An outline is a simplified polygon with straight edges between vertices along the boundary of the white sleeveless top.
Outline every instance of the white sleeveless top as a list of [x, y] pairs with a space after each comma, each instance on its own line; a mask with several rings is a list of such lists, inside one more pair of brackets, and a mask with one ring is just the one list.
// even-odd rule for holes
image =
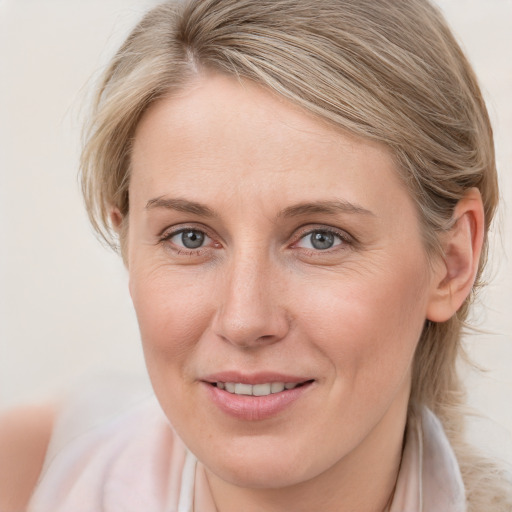
[[[109, 399], [101, 401], [98, 395], [92, 397], [87, 396], [74, 401], [58, 419], [48, 451], [40, 480], [28, 507], [28, 512], [216, 512], [206, 477], [204, 468], [187, 449], [170, 425], [154, 397], [146, 398], [126, 412], [107, 419], [100, 409], [108, 410]], [[390, 512], [466, 512], [466, 505], [464, 487], [457, 462], [439, 420], [427, 408], [409, 418], [402, 461]]]

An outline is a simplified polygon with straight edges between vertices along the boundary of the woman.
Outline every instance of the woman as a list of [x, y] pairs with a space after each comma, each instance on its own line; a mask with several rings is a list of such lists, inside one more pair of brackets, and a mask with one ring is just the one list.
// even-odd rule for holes
[[105, 74], [83, 156], [83, 189], [93, 226], [114, 246], [117, 239], [130, 277], [130, 291], [138, 318], [148, 370], [160, 406], [151, 403], [90, 429], [59, 419], [29, 510], [295, 510], [417, 511], [511, 510], [510, 491], [492, 465], [476, 457], [463, 441], [462, 392], [455, 365], [460, 355], [460, 333], [485, 261], [487, 234], [498, 196], [491, 128], [474, 75], [438, 12], [426, 2], [272, 1], [219, 0], [164, 4], [150, 12], [132, 33]]

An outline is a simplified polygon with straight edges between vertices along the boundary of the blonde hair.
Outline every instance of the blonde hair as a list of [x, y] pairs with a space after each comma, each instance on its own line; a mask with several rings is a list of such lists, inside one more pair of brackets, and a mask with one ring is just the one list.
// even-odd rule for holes
[[[168, 2], [151, 10], [138, 24], [113, 59], [102, 80], [82, 157], [82, 186], [91, 223], [111, 246], [118, 244], [108, 217], [115, 206], [126, 220], [129, 210], [130, 149], [136, 125], [150, 104], [185, 87], [199, 69], [209, 69], [257, 82], [324, 120], [360, 136], [386, 144], [396, 157], [398, 171], [418, 207], [427, 251], [432, 254], [440, 252], [439, 233], [450, 227], [454, 207], [469, 188], [478, 187], [483, 198], [486, 234], [497, 206], [498, 192], [492, 131], [483, 99], [473, 71], [438, 10], [426, 0], [199, 0], [183, 2]], [[474, 455], [463, 441], [463, 388], [455, 367], [462, 354], [461, 333], [473, 296], [469, 297], [454, 317], [443, 323], [426, 323], [415, 354], [411, 402], [428, 405], [442, 421], [459, 459], [471, 510], [509, 511], [512, 503], [493, 466]], [[487, 239], [474, 289], [478, 288], [486, 258]]]

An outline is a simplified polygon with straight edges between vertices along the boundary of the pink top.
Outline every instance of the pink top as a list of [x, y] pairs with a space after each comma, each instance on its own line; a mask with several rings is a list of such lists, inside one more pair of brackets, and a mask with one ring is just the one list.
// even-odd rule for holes
[[[154, 398], [144, 400], [128, 411], [106, 421], [96, 402], [89, 397], [85, 401], [75, 400], [59, 419], [48, 452], [41, 478], [28, 508], [28, 512], [216, 512], [203, 466], [188, 450], [173, 430]], [[465, 512], [466, 508], [464, 489], [457, 462], [439, 421], [427, 408], [409, 419], [404, 452], [396, 489], [390, 512]]]

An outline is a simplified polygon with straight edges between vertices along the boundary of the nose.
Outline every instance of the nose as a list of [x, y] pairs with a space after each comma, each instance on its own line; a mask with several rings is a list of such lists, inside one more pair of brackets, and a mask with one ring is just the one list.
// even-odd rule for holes
[[289, 316], [282, 303], [283, 296], [282, 289], [283, 283], [279, 276], [279, 271], [269, 262], [264, 259], [259, 261], [253, 257], [247, 257], [231, 263], [222, 285], [219, 290], [221, 295], [213, 322], [213, 330], [215, 334], [231, 344], [245, 348], [254, 348], [274, 343], [283, 339], [289, 331]]

